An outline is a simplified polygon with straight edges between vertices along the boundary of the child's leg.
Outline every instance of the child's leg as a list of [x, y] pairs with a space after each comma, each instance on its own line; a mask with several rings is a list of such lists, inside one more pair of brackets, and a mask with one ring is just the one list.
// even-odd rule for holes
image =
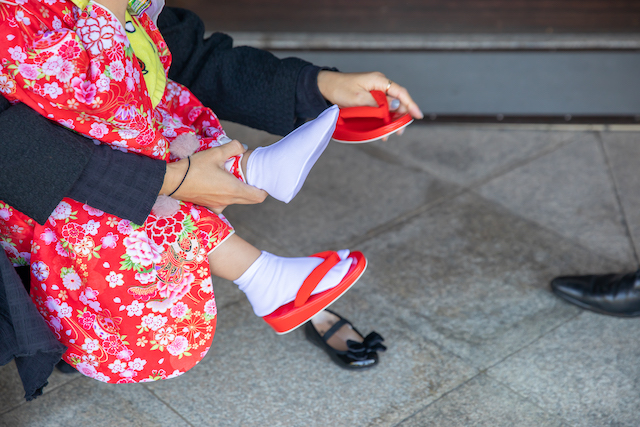
[[255, 150], [244, 155], [242, 161], [242, 170], [248, 184], [267, 191], [271, 196], [286, 203], [292, 200], [299, 191], [313, 166], [327, 146], [335, 128], [339, 112], [338, 106], [334, 106], [326, 110], [318, 118], [303, 125], [276, 143], [266, 147], [260, 147]]
[[[266, 252], [262, 252], [236, 235], [232, 235], [209, 255], [210, 268], [213, 275], [234, 281], [247, 296], [254, 310], [255, 314], [261, 317], [268, 315], [281, 306], [294, 300], [303, 282], [309, 275], [323, 260], [316, 257], [286, 258], [276, 256]], [[342, 260], [327, 273], [312, 293], [316, 294], [332, 288], [339, 284], [349, 270], [352, 262], [348, 259], [349, 251], [345, 250], [337, 252]]]

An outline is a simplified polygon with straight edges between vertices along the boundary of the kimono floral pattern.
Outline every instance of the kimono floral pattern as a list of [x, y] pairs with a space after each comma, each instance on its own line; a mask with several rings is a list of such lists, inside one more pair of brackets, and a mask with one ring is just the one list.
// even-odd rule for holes
[[[152, 381], [178, 376], [197, 364], [210, 348], [216, 325], [217, 313], [207, 255], [234, 232], [225, 218], [199, 206], [181, 202], [179, 211], [169, 218], [150, 215], [144, 224], [137, 225], [66, 197], [56, 208], [45, 225], [41, 225], [0, 200], [0, 243], [14, 265], [31, 265], [31, 296], [38, 309], [58, 339], [69, 348], [63, 358], [85, 375], [103, 382], [122, 383]], [[110, 12], [93, 2], [82, 10], [68, 0], [16, 0], [16, 5], [0, 4], [0, 93], [13, 102], [21, 102], [62, 125], [118, 149], [170, 161], [168, 144], [179, 135], [190, 133], [199, 137], [200, 150], [219, 145], [218, 141], [227, 139], [216, 116], [181, 85], [169, 81], [159, 105], [152, 105], [143, 76], [144, 65], [138, 61], [124, 29]], [[153, 40], [166, 75], [171, 59], [166, 45], [154, 24], [145, 14], [135, 19]]]

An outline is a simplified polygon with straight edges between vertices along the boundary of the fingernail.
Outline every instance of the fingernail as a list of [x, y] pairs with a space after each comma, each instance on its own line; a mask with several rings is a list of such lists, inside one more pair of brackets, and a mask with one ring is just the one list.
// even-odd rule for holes
[[398, 109], [400, 105], [400, 101], [397, 99], [393, 99], [390, 104], [389, 107], [390, 110], [394, 110]]
[[248, 150], [248, 145], [244, 144], [241, 145], [243, 146], [245, 150]]

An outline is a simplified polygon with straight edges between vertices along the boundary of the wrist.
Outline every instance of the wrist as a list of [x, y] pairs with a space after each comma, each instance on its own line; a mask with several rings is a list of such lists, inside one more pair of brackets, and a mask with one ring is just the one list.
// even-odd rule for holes
[[322, 96], [328, 101], [334, 103], [336, 102], [331, 101], [335, 98], [333, 92], [334, 92], [335, 80], [336, 76], [341, 73], [333, 71], [327, 70], [319, 70], [317, 78], [317, 82], [318, 88]]
[[168, 195], [174, 192], [180, 185], [185, 177], [189, 167], [189, 162], [186, 158], [176, 162], [168, 163], [167, 166], [164, 180], [159, 195]]

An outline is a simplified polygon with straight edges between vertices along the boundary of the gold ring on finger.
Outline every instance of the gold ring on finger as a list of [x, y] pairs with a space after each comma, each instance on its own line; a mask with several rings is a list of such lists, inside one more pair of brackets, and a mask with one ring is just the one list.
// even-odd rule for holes
[[388, 82], [388, 84], [385, 90], [385, 94], [388, 94], [388, 91], [393, 83], [390, 79]]

